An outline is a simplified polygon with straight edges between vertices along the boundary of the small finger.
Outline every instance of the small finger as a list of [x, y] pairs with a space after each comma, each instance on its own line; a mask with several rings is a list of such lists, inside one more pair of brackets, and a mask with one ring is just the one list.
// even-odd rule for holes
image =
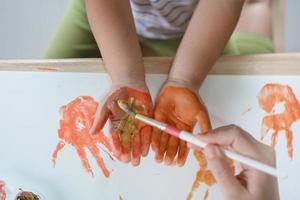
[[132, 140], [132, 144], [131, 161], [132, 165], [135, 166], [139, 165], [140, 161], [141, 151], [141, 135], [139, 133], [135, 133], [133, 138]]
[[111, 134], [111, 139], [112, 139], [111, 143], [113, 155], [118, 158], [119, 158], [122, 152], [122, 145], [119, 137], [117, 133], [113, 132]]
[[89, 131], [91, 135], [92, 133], [93, 135], [99, 133], [103, 128], [105, 124], [108, 119], [109, 115], [109, 111], [106, 107], [102, 107], [102, 109], [99, 105], [98, 107], [94, 116], [95, 116], [93, 123]]
[[165, 157], [164, 162], [166, 165], [171, 165], [175, 157], [178, 150], [179, 143], [179, 139], [173, 136], [171, 136], [169, 140], [167, 145], [167, 149]]
[[153, 128], [152, 135], [152, 139], [151, 146], [154, 152], [158, 152], [160, 144], [160, 140], [162, 132], [162, 131], [157, 128]]
[[183, 166], [185, 163], [186, 162], [189, 151], [189, 147], [188, 149], [187, 144], [186, 142], [181, 140], [179, 145], [178, 158], [177, 162], [178, 166]]
[[148, 126], [143, 127], [141, 130], [141, 155], [144, 157], [148, 155], [150, 145], [151, 141], [152, 129], [152, 127], [147, 125]]
[[131, 160], [130, 149], [128, 147], [122, 146], [122, 150], [120, 156], [119, 155], [120, 161], [121, 161], [125, 163], [129, 163]]
[[163, 161], [164, 155], [166, 151], [169, 138], [169, 135], [165, 133], [162, 133], [161, 135], [159, 148], [157, 152], [156, 153], [155, 160], [160, 163], [161, 162]]
[[[160, 143], [162, 131], [157, 128], [153, 128], [152, 133], [152, 141], [151, 145], [154, 152], [158, 152], [160, 147]], [[155, 120], [157, 120], [161, 122], [166, 122], [166, 118], [163, 114], [159, 114], [158, 110], [157, 112], [156, 110], [155, 116]]]
[[201, 133], [206, 132], [211, 130], [212, 128], [208, 112], [205, 107], [204, 109], [200, 111], [196, 117], [197, 120], [201, 131]]

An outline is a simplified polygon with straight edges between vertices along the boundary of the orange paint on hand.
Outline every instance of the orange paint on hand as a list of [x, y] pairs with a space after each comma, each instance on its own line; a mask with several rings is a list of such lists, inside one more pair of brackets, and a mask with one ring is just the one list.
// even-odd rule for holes
[[[291, 129], [292, 124], [297, 121], [300, 117], [300, 105], [292, 89], [288, 85], [272, 84], [266, 84], [261, 90], [258, 96], [258, 100], [261, 107], [263, 109], [269, 114], [263, 118], [262, 123], [261, 139], [263, 139], [271, 129], [273, 129], [271, 146], [275, 148], [277, 141], [279, 131], [285, 131], [286, 138], [287, 142], [287, 148], [288, 154], [291, 160], [293, 157], [293, 133]], [[277, 103], [284, 103], [284, 111], [278, 114], [274, 114], [273, 110], [274, 110]]]
[[6, 200], [5, 184], [5, 182], [0, 180], [0, 200]]
[[94, 135], [90, 135], [89, 131], [92, 125], [94, 119], [94, 115], [96, 111], [98, 104], [92, 97], [86, 96], [80, 96], [66, 105], [61, 107], [61, 114], [62, 118], [60, 121], [60, 127], [58, 131], [58, 135], [60, 139], [55, 150], [52, 155], [52, 159], [54, 166], [55, 166], [58, 153], [66, 144], [70, 144], [75, 148], [85, 170], [93, 176], [93, 172], [90, 165], [86, 155], [85, 149], [88, 149], [96, 160], [98, 165], [106, 177], [110, 177], [110, 173], [105, 164], [100, 154], [100, 151], [96, 144], [102, 144], [106, 147], [109, 152], [111, 149], [108, 138], [101, 132], [101, 133]]

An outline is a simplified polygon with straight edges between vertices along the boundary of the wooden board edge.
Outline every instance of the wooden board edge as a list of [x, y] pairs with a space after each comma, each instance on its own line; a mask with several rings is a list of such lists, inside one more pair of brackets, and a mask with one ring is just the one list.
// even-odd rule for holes
[[[219, 74], [248, 75], [300, 75], [300, 53], [284, 53], [282, 54], [263, 54], [257, 55], [235, 56], [222, 56], [215, 64], [209, 74]], [[66, 59], [34, 60], [0, 60], [0, 71], [26, 71], [49, 72], [70, 72], [93, 73], [106, 73], [103, 60], [94, 58], [96, 59]], [[144, 60], [145, 72], [151, 74], [166, 74], [168, 73], [173, 61], [173, 57], [145, 57]]]

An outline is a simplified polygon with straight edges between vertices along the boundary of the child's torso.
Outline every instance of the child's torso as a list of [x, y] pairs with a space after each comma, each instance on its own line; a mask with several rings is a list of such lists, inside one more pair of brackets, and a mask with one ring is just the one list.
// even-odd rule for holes
[[133, 14], [137, 31], [138, 34], [144, 37], [150, 38], [163, 39], [174, 38], [182, 36], [190, 20], [195, 8], [200, 0], [130, 0]]

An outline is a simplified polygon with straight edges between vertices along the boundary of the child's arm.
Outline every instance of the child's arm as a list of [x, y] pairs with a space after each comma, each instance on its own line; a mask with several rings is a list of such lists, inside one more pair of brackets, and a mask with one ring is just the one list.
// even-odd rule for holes
[[[131, 97], [135, 99], [132, 104], [133, 109], [152, 118], [152, 104], [150, 95], [145, 82], [145, 77], [141, 51], [139, 45], [129, 2], [129, 0], [86, 0], [86, 7], [90, 25], [104, 60], [105, 66], [112, 80], [113, 87], [103, 105], [98, 107], [93, 125], [90, 132], [95, 134], [101, 131], [108, 119], [110, 119], [110, 131], [112, 139], [112, 150], [115, 157], [124, 162], [130, 162], [134, 165], [140, 164], [140, 157], [148, 154], [151, 138], [151, 127], [145, 125], [139, 122], [132, 122], [116, 104], [116, 100], [121, 99], [127, 101], [131, 101]], [[131, 123], [130, 127], [127, 122]]]
[[[178, 50], [167, 81], [157, 98], [154, 114], [155, 119], [174, 125], [178, 128], [183, 129], [191, 132], [195, 124], [198, 120], [202, 133], [211, 129], [211, 126], [207, 110], [202, 100], [198, 96], [198, 91], [201, 84], [212, 66], [221, 53], [237, 22], [243, 6], [244, 0], [200, 0]], [[164, 161], [168, 165], [172, 164], [177, 154], [177, 164], [181, 166], [185, 163], [188, 153], [188, 149], [186, 143], [159, 131], [155, 128], [152, 135], [152, 146], [156, 154], [155, 157], [156, 161], [160, 162]]]
[[105, 63], [106, 68], [112, 80], [114, 86], [118, 86], [134, 82], [134, 84], [144, 84], [145, 77], [144, 74], [144, 69], [142, 59], [141, 49], [140, 49], [132, 15], [130, 5], [128, 0], [86, 0], [86, 8], [89, 21], [92, 31], [100, 50]]
[[169, 75], [169, 79], [186, 83], [195, 87], [198, 89], [209, 71], [221, 53], [226, 43], [234, 29], [237, 23], [243, 6], [244, 0], [200, 0], [181, 43], [174, 61], [173, 66]]

